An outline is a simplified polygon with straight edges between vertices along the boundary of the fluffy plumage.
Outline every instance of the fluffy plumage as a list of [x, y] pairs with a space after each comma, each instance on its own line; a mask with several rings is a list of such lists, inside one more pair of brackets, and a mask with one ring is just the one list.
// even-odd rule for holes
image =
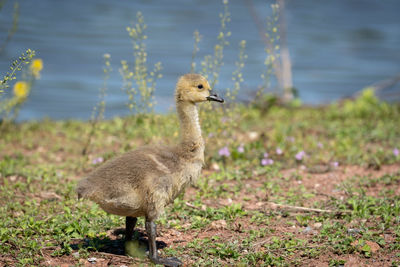
[[210, 85], [203, 76], [196, 74], [186, 74], [179, 79], [176, 87], [175, 94], [176, 107], [181, 127], [181, 140], [177, 145], [168, 147], [164, 146], [144, 146], [108, 161], [95, 170], [79, 182], [77, 189], [78, 197], [87, 198], [99, 204], [106, 212], [127, 217], [127, 233], [132, 234], [136, 218], [142, 216], [146, 217], [146, 228], [149, 238], [150, 250], [149, 257], [155, 263], [173, 266], [177, 266], [181, 264], [178, 259], [162, 259], [158, 257], [155, 245], [155, 226], [154, 222], [164, 210], [165, 206], [172, 202], [184, 189], [187, 185], [194, 182], [199, 177], [204, 161], [204, 143], [201, 133], [196, 103], [209, 100], [223, 102], [216, 94], [210, 94]]

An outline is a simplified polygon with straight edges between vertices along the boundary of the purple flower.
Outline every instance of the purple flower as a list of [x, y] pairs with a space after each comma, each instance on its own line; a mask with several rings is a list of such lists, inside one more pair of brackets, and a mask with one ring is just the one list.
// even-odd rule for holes
[[302, 151], [298, 152], [295, 156], [296, 160], [301, 161], [305, 155], [306, 155], [304, 151]]
[[214, 137], [214, 134], [213, 133], [209, 133], [208, 136], [210, 138]]
[[261, 160], [261, 165], [263, 166], [270, 165], [271, 165], [275, 162], [271, 159], [267, 157], [270, 155], [266, 152], [262, 155], [265, 157]]
[[244, 153], [244, 147], [242, 143], [237, 149], [238, 152], [240, 153]]
[[398, 148], [394, 148], [393, 151], [394, 156], [397, 157], [398, 157], [400, 153]]
[[336, 162], [332, 162], [331, 165], [336, 168], [339, 166], [339, 162], [335, 161]]
[[264, 158], [261, 160], [261, 165], [264, 166], [268, 165], [272, 165], [274, 162], [272, 159]]
[[103, 162], [105, 160], [101, 157], [100, 157], [93, 159], [92, 162], [93, 165], [98, 164]]
[[230, 156], [230, 152], [227, 146], [224, 147], [219, 150], [219, 155], [222, 156], [228, 157]]
[[285, 139], [293, 143], [294, 141], [295, 143], [295, 138], [290, 136]]
[[276, 154], [278, 155], [282, 155], [283, 153], [282, 149], [278, 147], [276, 150]]
[[324, 146], [321, 142], [318, 142], [317, 147], [322, 149]]
[[263, 158], [261, 161], [261, 165], [263, 166], [267, 165], [267, 159]]

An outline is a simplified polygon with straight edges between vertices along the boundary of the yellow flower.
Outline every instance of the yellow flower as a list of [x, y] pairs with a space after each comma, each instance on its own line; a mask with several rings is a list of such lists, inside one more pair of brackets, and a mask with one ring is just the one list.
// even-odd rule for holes
[[40, 72], [43, 68], [43, 63], [41, 59], [36, 59], [34, 60], [33, 60], [30, 66], [30, 69], [34, 78], [39, 79], [40, 77]]
[[13, 89], [14, 95], [18, 98], [23, 98], [27, 97], [28, 93], [28, 87], [29, 87], [27, 83], [23, 81], [19, 81], [15, 83]]

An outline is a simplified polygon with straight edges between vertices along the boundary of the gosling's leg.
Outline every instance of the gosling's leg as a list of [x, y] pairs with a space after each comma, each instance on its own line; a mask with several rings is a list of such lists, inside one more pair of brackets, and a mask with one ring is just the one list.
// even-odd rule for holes
[[179, 259], [171, 257], [167, 258], [162, 258], [158, 256], [156, 244], [156, 226], [154, 222], [152, 221], [148, 221], [146, 218], [145, 228], [146, 226], [146, 231], [148, 236], [149, 250], [149, 257], [151, 261], [155, 264], [160, 264], [173, 267], [182, 265], [182, 263]]
[[127, 216], [126, 219], [126, 223], [125, 240], [127, 241], [132, 240], [134, 232], [134, 229], [137, 222], [137, 218], [135, 217], [131, 217]]

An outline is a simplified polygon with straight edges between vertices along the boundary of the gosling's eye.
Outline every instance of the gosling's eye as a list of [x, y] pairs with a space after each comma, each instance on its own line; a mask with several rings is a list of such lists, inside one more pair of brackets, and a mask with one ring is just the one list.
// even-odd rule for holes
[[201, 84], [197, 86], [199, 90], [200, 89], [203, 89], [203, 85]]

